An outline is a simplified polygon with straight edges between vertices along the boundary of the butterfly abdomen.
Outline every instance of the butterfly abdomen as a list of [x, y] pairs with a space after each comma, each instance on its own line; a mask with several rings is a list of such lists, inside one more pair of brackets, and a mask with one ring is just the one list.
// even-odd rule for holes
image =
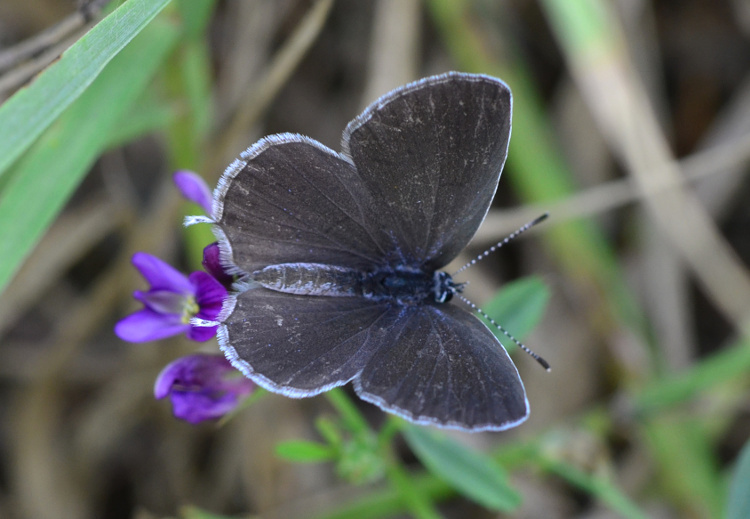
[[443, 272], [429, 273], [418, 271], [385, 269], [372, 272], [364, 272], [354, 269], [332, 265], [309, 263], [288, 263], [267, 266], [253, 274], [253, 279], [265, 288], [275, 291], [299, 295], [322, 296], [340, 296], [349, 297], [358, 296], [379, 301], [391, 301], [404, 304], [414, 304], [429, 300], [444, 302], [450, 299], [454, 285], [449, 275]]
[[264, 287], [271, 290], [300, 295], [323, 296], [356, 296], [362, 294], [362, 282], [363, 274], [357, 270], [331, 265], [308, 263], [288, 263], [268, 266], [254, 273], [252, 278]]

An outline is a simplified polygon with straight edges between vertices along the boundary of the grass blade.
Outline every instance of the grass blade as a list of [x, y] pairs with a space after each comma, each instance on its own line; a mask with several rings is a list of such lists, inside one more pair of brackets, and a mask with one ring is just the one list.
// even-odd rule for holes
[[730, 486], [728, 505], [726, 519], [740, 519], [750, 517], [750, 492], [748, 492], [748, 482], [750, 482], [750, 441], [748, 441], [743, 448], [740, 454], [733, 476]]
[[[499, 291], [498, 295], [483, 306], [483, 310], [517, 338], [522, 340], [540, 321], [543, 315], [550, 297], [549, 289], [540, 278], [532, 276], [508, 283]], [[490, 330], [502, 340], [506, 338], [490, 324], [486, 322]]]
[[88, 88], [104, 68], [166, 5], [170, 0], [129, 0], [93, 28], [72, 46], [52, 65], [43, 72], [27, 87], [20, 90], [0, 107], [0, 177], [63, 112], [76, 99]]
[[150, 26], [112, 61], [92, 85], [38, 141], [30, 152], [16, 166], [12, 177], [0, 196], [0, 258], [0, 291], [3, 290], [23, 260], [50, 224], [95, 160], [110, 142], [110, 136], [142, 93], [177, 40], [178, 28], [171, 24], [163, 22]]
[[423, 427], [405, 426], [403, 430], [405, 439], [419, 459], [431, 472], [447, 482], [460, 493], [490, 509], [501, 511], [512, 511], [521, 504], [521, 496], [509, 485], [507, 475], [492, 459], [454, 441], [443, 434]]
[[276, 446], [276, 455], [281, 458], [291, 462], [302, 463], [317, 463], [327, 461], [332, 461], [336, 458], [333, 450], [330, 446], [320, 443], [302, 440], [292, 440], [279, 443]]

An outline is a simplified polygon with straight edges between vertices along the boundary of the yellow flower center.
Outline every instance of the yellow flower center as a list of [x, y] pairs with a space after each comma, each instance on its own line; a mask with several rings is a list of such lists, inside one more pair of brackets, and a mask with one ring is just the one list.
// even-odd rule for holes
[[194, 317], [199, 312], [200, 308], [195, 300], [194, 296], [186, 296], [181, 320], [185, 324], [189, 324], [192, 317]]

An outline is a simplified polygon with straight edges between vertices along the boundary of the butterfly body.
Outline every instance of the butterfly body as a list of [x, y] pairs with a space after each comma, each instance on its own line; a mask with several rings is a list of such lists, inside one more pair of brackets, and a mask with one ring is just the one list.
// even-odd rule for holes
[[253, 273], [253, 280], [268, 289], [280, 292], [301, 295], [335, 297], [353, 297], [362, 295], [364, 275], [359, 270], [331, 265], [303, 263], [288, 263], [286, 264], [271, 265]]
[[300, 295], [334, 297], [361, 297], [380, 302], [392, 302], [396, 304], [419, 304], [430, 300], [440, 303], [449, 302], [454, 292], [460, 291], [462, 285], [454, 283], [451, 276], [444, 271], [428, 272], [418, 269], [384, 269], [372, 272], [364, 272], [354, 269], [332, 265], [301, 263], [289, 263], [289, 264], [271, 265], [253, 273], [252, 279], [265, 288], [280, 292]]
[[445, 290], [450, 290], [450, 285], [440, 281], [449, 274], [442, 272], [434, 272], [418, 270], [397, 269], [399, 270], [387, 270], [370, 273], [366, 276], [365, 291], [365, 296], [375, 301], [392, 301], [401, 304], [426, 304], [432, 301], [446, 300]]
[[473, 313], [450, 299], [463, 288], [441, 269], [467, 245], [486, 215], [498, 184], [510, 139], [512, 97], [504, 82], [484, 75], [449, 73], [420, 80], [385, 94], [347, 125], [340, 154], [309, 138], [294, 134], [273, 135], [256, 143], [226, 170], [214, 195], [213, 220], [226, 268], [240, 277], [236, 293], [227, 299], [218, 320], [220, 346], [234, 366], [261, 386], [290, 397], [309, 397], [350, 382], [361, 398], [417, 423], [474, 431], [508, 429], [528, 417], [528, 401], [517, 370], [497, 338]]

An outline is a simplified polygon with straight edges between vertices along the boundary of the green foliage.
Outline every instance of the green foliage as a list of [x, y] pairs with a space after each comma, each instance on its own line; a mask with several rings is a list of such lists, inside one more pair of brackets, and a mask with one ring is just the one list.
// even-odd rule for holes
[[664, 493], [681, 502], [684, 509], [691, 510], [696, 516], [719, 517], [722, 509], [723, 489], [711, 448], [710, 436], [704, 424], [694, 418], [681, 416], [678, 412], [662, 415], [646, 424], [644, 429], [652, 451], [660, 466], [669, 468], [660, 472], [659, 479]]
[[334, 450], [329, 446], [314, 442], [299, 440], [295, 440], [278, 443], [276, 446], [276, 454], [287, 461], [301, 463], [314, 463], [333, 460], [334, 456]]
[[184, 507], [181, 511], [180, 519], [239, 519], [236, 517], [231, 517], [229, 516], [216, 514], [193, 506]]
[[750, 515], [750, 440], [744, 446], [741, 452], [734, 470], [730, 486], [728, 503], [726, 515], [727, 519], [747, 519]]
[[750, 340], [741, 340], [734, 344], [730, 344], [726, 349], [705, 359], [686, 372], [664, 378], [646, 386], [635, 398], [636, 411], [645, 414], [659, 413], [665, 409], [674, 406], [734, 380], [742, 380], [750, 370]]
[[9, 166], [23, 154], [40, 134], [54, 122], [70, 104], [87, 89], [112, 59], [168, 4], [170, 0], [129, 0], [98, 24], [65, 52], [58, 61], [49, 67], [27, 87], [20, 90], [0, 107], [0, 177], [6, 172]]
[[[491, 317], [517, 338], [522, 340], [541, 320], [550, 297], [549, 289], [538, 277], [527, 277], [506, 284], [500, 292], [491, 300], [483, 306], [483, 310]], [[505, 345], [506, 337], [490, 323], [481, 318]]]
[[[19, 143], [17, 135], [25, 133], [36, 136], [51, 124], [63, 109], [48, 109], [46, 103], [50, 97], [68, 108], [54, 125], [50, 126], [14, 167], [9, 181], [0, 194], [0, 288], [1, 292], [97, 158], [112, 142], [112, 136], [142, 94], [177, 41], [178, 29], [172, 23], [161, 19], [143, 29], [146, 22], [151, 19], [166, 2], [128, 2], [98, 25], [106, 22], [119, 24], [117, 31], [107, 24], [103, 33], [91, 31], [83, 48], [77, 49], [70, 62], [62, 58], [53, 68], [62, 67], [62, 72], [43, 74], [28, 89], [20, 91], [0, 108], [0, 148], [9, 141], [14, 143], [13, 154], [26, 149], [31, 142], [27, 137]], [[71, 74], [88, 76], [89, 81], [70, 91], [61, 87]], [[91, 45], [103, 45], [107, 53], [97, 53], [95, 57], [83, 52]], [[99, 67], [81, 66], [87, 58], [100, 63]], [[104, 45], [99, 39], [120, 41], [120, 46]], [[32, 117], [24, 115], [29, 108], [45, 115]], [[52, 95], [50, 90], [66, 92], [64, 100]], [[18, 122], [28, 119], [35, 124], [29, 127]], [[131, 44], [117, 54], [131, 38]], [[76, 100], [88, 83], [90, 87]], [[116, 15], [127, 6], [131, 6], [122, 14]], [[122, 79], [127, 70], [127, 81]]]
[[338, 419], [334, 420], [326, 417], [319, 417], [316, 422], [317, 429], [326, 443], [321, 443], [302, 440], [292, 440], [279, 443], [276, 450], [277, 455], [288, 461], [298, 463], [316, 463], [330, 461], [335, 463], [337, 473], [341, 478], [354, 484], [363, 484], [380, 479], [384, 472], [384, 461], [381, 442], [354, 405], [341, 389], [335, 389], [326, 394], [338, 413]]
[[510, 486], [506, 471], [492, 459], [449, 438], [444, 434], [428, 428], [405, 425], [402, 430], [410, 447], [428, 470], [447, 482], [463, 495], [490, 509], [506, 512], [515, 510], [521, 503], [521, 496]]
[[353, 435], [341, 443], [337, 463], [337, 474], [343, 479], [357, 485], [373, 482], [382, 478], [385, 468], [383, 456], [376, 439], [374, 432], [368, 429], [368, 431]]
[[606, 473], [588, 472], [575, 464], [562, 459], [558, 456], [546, 453], [544, 448], [534, 445], [522, 451], [530, 465], [534, 466], [558, 477], [604, 504], [619, 516], [628, 519], [646, 519], [647, 515], [625, 494], [621, 491], [616, 482]]

